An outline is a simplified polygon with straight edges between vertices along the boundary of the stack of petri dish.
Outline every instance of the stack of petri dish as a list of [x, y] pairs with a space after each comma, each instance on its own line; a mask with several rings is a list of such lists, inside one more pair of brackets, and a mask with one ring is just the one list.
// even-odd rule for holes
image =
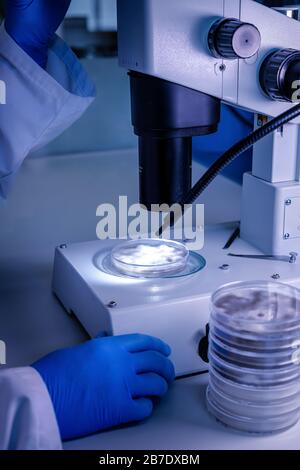
[[209, 385], [207, 391], [207, 407], [211, 414], [224, 424], [241, 431], [260, 434], [281, 432], [295, 425], [300, 417], [300, 291], [290, 286], [278, 283], [264, 282], [233, 283], [223, 287], [212, 296], [211, 309], [209, 353], [210, 368], [209, 375]]

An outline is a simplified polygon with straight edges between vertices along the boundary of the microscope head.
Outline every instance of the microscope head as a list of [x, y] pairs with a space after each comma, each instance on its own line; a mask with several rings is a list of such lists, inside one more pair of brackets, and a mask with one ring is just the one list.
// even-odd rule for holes
[[[135, 131], [139, 138], [140, 174], [140, 202], [149, 208], [154, 204], [164, 204], [181, 203], [191, 186], [192, 137], [217, 132], [220, 116], [220, 106], [221, 102], [262, 115], [274, 117], [290, 109], [293, 103], [294, 92], [293, 85], [298, 81], [300, 86], [300, 24], [286, 11], [284, 15], [253, 0], [211, 0], [207, 2], [190, 0], [118, 0], [119, 65], [130, 71], [132, 110], [132, 119]], [[287, 7], [289, 0], [271, 2], [277, 8]], [[298, 117], [294, 122], [300, 122]]]

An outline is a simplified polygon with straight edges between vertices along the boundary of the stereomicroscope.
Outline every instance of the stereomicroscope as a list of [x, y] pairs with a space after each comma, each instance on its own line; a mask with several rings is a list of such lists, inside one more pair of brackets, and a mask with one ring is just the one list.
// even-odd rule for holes
[[[300, 23], [292, 16], [249, 0], [118, 0], [119, 63], [129, 72], [131, 90], [132, 120], [139, 144], [140, 202], [149, 209], [152, 204], [194, 203], [221, 170], [235, 158], [239, 158], [246, 149], [253, 147], [253, 171], [244, 175], [239, 237], [234, 237], [238, 225], [229, 223], [205, 228], [205, 247], [198, 252], [187, 250], [185, 244], [174, 240], [145, 239], [126, 243], [120, 240], [95, 241], [58, 247], [56, 251], [53, 281], [53, 290], [68, 312], [74, 313], [90, 335], [117, 335], [137, 332], [158, 336], [170, 344], [178, 377], [208, 369], [204, 349], [210, 315], [209, 306], [212, 294], [225, 284], [237, 282], [280, 281], [295, 287], [300, 287], [300, 267], [296, 260], [300, 248], [300, 163], [299, 140], [300, 108], [298, 102], [300, 71]], [[255, 127], [252, 134], [220, 157], [196, 185], [192, 187], [192, 138], [218, 132], [221, 102], [252, 112], [255, 117]]]

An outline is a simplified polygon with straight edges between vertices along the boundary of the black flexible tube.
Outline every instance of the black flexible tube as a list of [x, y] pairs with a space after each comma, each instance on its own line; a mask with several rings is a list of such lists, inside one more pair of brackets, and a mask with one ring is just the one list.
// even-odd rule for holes
[[[300, 104], [297, 105], [273, 119], [269, 122], [252, 133], [248, 136], [237, 143], [228, 150], [213, 164], [188, 193], [184, 199], [180, 203], [184, 210], [184, 205], [192, 205], [196, 200], [214, 180], [222, 170], [230, 164], [234, 160], [250, 148], [260, 140], [284, 125], [296, 118], [300, 115]], [[176, 216], [172, 215], [170, 219], [169, 226], [173, 227], [177, 221]], [[158, 235], [161, 236], [166, 227], [164, 223], [163, 226], [159, 228]]]
[[300, 115], [300, 104], [298, 104], [258, 129], [242, 140], [237, 143], [223, 154], [207, 171], [189, 192], [181, 203], [182, 205], [195, 203], [195, 201], [213, 181], [223, 169], [239, 156], [249, 149], [260, 140]]

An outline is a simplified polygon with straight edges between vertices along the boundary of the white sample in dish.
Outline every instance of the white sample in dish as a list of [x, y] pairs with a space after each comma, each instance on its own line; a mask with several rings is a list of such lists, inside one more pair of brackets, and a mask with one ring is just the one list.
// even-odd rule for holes
[[182, 270], [186, 267], [189, 254], [188, 249], [182, 244], [177, 242], [157, 239], [143, 239], [145, 240], [132, 241], [119, 245], [112, 251], [111, 258], [112, 263], [118, 271], [126, 275], [138, 277], [158, 277], [162, 275], [173, 274]]

